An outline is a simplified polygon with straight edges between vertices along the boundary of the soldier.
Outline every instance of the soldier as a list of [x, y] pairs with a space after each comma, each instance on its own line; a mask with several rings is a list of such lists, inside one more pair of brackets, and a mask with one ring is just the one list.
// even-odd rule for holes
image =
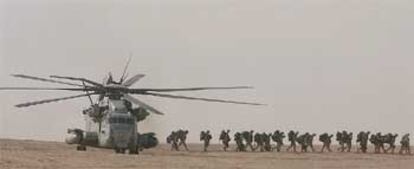
[[296, 139], [297, 143], [299, 143], [301, 146], [301, 152], [307, 152], [307, 148], [308, 146], [306, 140], [308, 136], [309, 138], [309, 133], [304, 133], [306, 134], [303, 134], [296, 138], [298, 139]]
[[358, 133], [356, 142], [360, 144], [360, 146], [357, 150], [358, 152], [361, 151], [364, 153], [366, 153], [368, 148], [368, 143], [370, 132], [368, 132], [360, 131], [362, 132]]
[[182, 145], [183, 145], [187, 152], [188, 151], [189, 151], [187, 146], [186, 141], [188, 133], [188, 130], [183, 130], [181, 129], [177, 132], [179, 141], [178, 147]]
[[378, 140], [378, 136], [380, 136], [380, 133], [375, 134], [371, 135], [370, 139], [369, 140], [371, 143], [372, 144], [374, 145], [374, 152], [376, 153], [380, 153], [381, 145], [381, 143], [379, 139]]
[[243, 137], [246, 143], [246, 148], [249, 147], [250, 147], [251, 151], [252, 151], [256, 150], [254, 149], [252, 144], [253, 142], [253, 135], [254, 131], [252, 130], [250, 131], [244, 131], [242, 134]]
[[211, 138], [212, 140], [212, 135], [211, 135], [209, 130], [205, 131], [207, 132], [202, 131], [200, 135], [200, 141], [204, 141], [204, 152], [207, 152], [207, 149], [210, 143]]
[[375, 149], [375, 153], [381, 153], [381, 148], [385, 154], [386, 152], [387, 154], [387, 150], [385, 150], [385, 145], [384, 147], [385, 139], [385, 135], [382, 135], [381, 132], [376, 133], [378, 134], [372, 135], [371, 136], [370, 141], [373, 145], [374, 143]]
[[306, 140], [305, 140], [308, 147], [310, 147], [312, 152], [315, 152], [315, 150], [313, 146], [313, 140], [316, 135], [317, 134], [309, 134], [306, 138]]
[[336, 136], [336, 140], [339, 142], [337, 143], [341, 146], [337, 149], [339, 150], [337, 151], [344, 152], [345, 148], [344, 137], [344, 133], [346, 133], [346, 131], [342, 131], [344, 132], [337, 132]]
[[275, 143], [276, 141], [276, 148], [277, 152], [280, 152], [281, 150], [282, 145], [283, 147], [283, 140], [285, 137], [285, 136], [284, 132], [279, 132], [281, 131], [277, 130], [273, 133], [272, 138], [272, 139]]
[[173, 131], [172, 131], [170, 135], [167, 138], [167, 143], [170, 144], [171, 144], [171, 151], [176, 150], [174, 151], [179, 151], [178, 142], [178, 136], [177, 132]]
[[324, 152], [325, 147], [327, 149], [328, 149], [329, 152], [333, 152], [332, 151], [330, 148], [331, 142], [331, 138], [332, 140], [333, 135], [329, 135], [328, 133], [324, 133], [325, 134], [321, 134], [319, 137], [319, 139], [323, 144], [321, 151], [322, 152]]
[[[379, 140], [382, 145], [382, 147], [384, 151], [384, 153], [387, 153], [390, 149], [392, 154], [393, 153], [394, 153], [396, 147], [395, 145], [396, 137], [398, 137], [398, 134], [394, 134], [394, 135], [390, 133], [379, 137], [378, 138]], [[384, 144], [389, 144], [389, 148], [385, 150], [384, 148]]]
[[267, 134], [263, 132], [262, 134], [262, 138], [264, 145], [264, 150], [268, 152], [272, 150], [271, 143], [271, 133]]
[[347, 152], [350, 152], [352, 147], [353, 132], [352, 134], [352, 132], [348, 133], [345, 131], [344, 130], [343, 137], [343, 141], [346, 146], [347, 150]]
[[256, 148], [254, 149], [259, 149], [262, 153], [264, 150], [264, 139], [262, 135], [263, 134], [257, 133], [254, 135], [254, 140], [256, 143]]
[[244, 143], [243, 142], [242, 134], [238, 132], [236, 132], [234, 136], [234, 139], [236, 143], [237, 147], [236, 151], [243, 152], [244, 152], [246, 148], [245, 147]]
[[401, 147], [399, 153], [402, 154], [406, 154], [410, 155], [411, 154], [410, 145], [410, 140], [409, 136], [410, 136], [409, 134], [405, 134], [402, 138], [400, 142], [401, 143]]
[[291, 130], [290, 132], [289, 130], [288, 137], [288, 138], [291, 143], [289, 147], [288, 146], [287, 151], [291, 151], [289, 150], [293, 148], [293, 152], [296, 152], [296, 140], [299, 133], [300, 132], [295, 132]]
[[223, 132], [221, 132], [219, 140], [221, 140], [224, 146], [223, 149], [225, 151], [227, 151], [228, 146], [229, 148], [229, 143], [231, 139], [229, 134], [230, 130], [227, 130], [227, 132], [223, 130], [221, 131]]

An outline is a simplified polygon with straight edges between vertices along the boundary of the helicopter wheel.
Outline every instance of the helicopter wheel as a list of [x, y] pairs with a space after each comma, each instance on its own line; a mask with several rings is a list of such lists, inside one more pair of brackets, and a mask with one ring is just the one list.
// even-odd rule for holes
[[124, 154], [125, 153], [125, 149], [121, 148], [116, 148], [115, 151], [117, 153]]
[[82, 145], [78, 145], [77, 147], [77, 151], [86, 151], [86, 146]]
[[137, 147], [135, 148], [129, 148], [129, 154], [139, 154], [139, 148]]

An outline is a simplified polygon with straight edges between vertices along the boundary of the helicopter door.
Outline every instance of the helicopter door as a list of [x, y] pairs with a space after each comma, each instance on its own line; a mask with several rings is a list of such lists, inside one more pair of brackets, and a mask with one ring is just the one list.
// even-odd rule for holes
[[99, 139], [99, 142], [100, 146], [106, 147], [110, 147], [111, 146], [110, 133], [110, 125], [108, 121], [109, 120], [104, 120], [103, 122], [102, 120], [101, 130], [98, 135]]

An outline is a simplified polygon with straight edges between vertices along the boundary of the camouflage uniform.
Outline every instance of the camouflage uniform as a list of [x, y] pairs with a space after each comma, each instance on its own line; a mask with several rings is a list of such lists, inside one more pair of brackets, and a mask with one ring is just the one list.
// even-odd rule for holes
[[271, 143], [271, 133], [267, 134], [266, 133], [262, 133], [262, 138], [264, 145], [264, 150], [268, 152], [272, 150]]
[[352, 143], [353, 133], [351, 132], [349, 133], [345, 131], [341, 131], [343, 132], [337, 132], [337, 133], [336, 137], [337, 136], [336, 140], [337, 140], [340, 146], [338, 149], [340, 152], [344, 152], [346, 148], [349, 153], [352, 147]]
[[187, 137], [188, 133], [188, 130], [181, 130], [181, 129], [177, 132], [179, 141], [178, 147], [179, 146], [183, 145], [186, 150], [187, 152], [188, 150], [188, 148], [186, 142]]
[[401, 147], [399, 153], [402, 154], [411, 154], [410, 145], [410, 141], [409, 134], [405, 134], [402, 138], [400, 142], [401, 143]]
[[171, 144], [171, 150], [179, 151], [178, 142], [179, 138], [178, 140], [178, 136], [177, 132], [173, 131], [172, 131], [170, 135], [167, 138], [167, 143], [170, 144]]
[[204, 152], [206, 152], [208, 147], [210, 143], [211, 138], [212, 140], [212, 135], [211, 135], [209, 130], [205, 131], [207, 132], [202, 131], [200, 135], [200, 141], [204, 141]]
[[370, 139], [369, 140], [374, 146], [374, 152], [376, 153], [380, 153], [381, 151], [381, 147], [385, 152], [384, 147], [384, 146], [382, 142], [381, 141], [381, 137], [382, 137], [381, 133], [379, 133], [371, 135]]
[[345, 148], [344, 146], [343, 137], [343, 133], [341, 132], [337, 132], [336, 135], [336, 140], [337, 140], [340, 147], [338, 148], [338, 152], [339, 151], [343, 152]]
[[352, 134], [352, 132], [348, 133], [345, 132], [343, 135], [344, 136], [343, 140], [344, 138], [343, 142], [345, 143], [347, 150], [347, 152], [350, 152], [352, 147], [353, 132]]
[[246, 143], [246, 148], [249, 147], [250, 147], [251, 151], [252, 151], [256, 150], [254, 149], [252, 144], [253, 142], [253, 133], [254, 131], [252, 130], [250, 131], [244, 131], [242, 134], [243, 137]]
[[325, 134], [321, 134], [319, 137], [319, 139], [323, 144], [321, 151], [322, 152], [324, 152], [325, 147], [327, 149], [328, 149], [329, 152], [333, 152], [332, 151], [330, 148], [331, 142], [331, 138], [332, 140], [333, 135], [329, 135], [328, 133], [324, 133]]
[[257, 133], [254, 135], [254, 140], [256, 143], [256, 148], [254, 149], [259, 149], [262, 153], [264, 150], [264, 139], [262, 135], [263, 134]]
[[223, 130], [220, 135], [219, 141], [220, 140], [221, 140], [224, 146], [223, 149], [225, 151], [227, 151], [228, 146], [229, 148], [229, 143], [231, 139], [229, 135], [230, 130], [227, 130], [227, 132]]
[[296, 142], [297, 140], [297, 143], [301, 145], [301, 152], [307, 152], [307, 148], [308, 146], [306, 140], [309, 135], [309, 133], [304, 133], [306, 134], [303, 134], [298, 137], [297, 136]]
[[283, 142], [283, 138], [284, 140], [285, 136], [284, 132], [279, 132], [281, 131], [277, 130], [273, 133], [272, 138], [272, 139], [275, 143], [276, 141], [276, 148], [277, 152], [280, 152], [281, 151], [281, 147], [282, 147], [284, 143]]
[[296, 152], [296, 140], [299, 133], [297, 132], [295, 132], [291, 130], [290, 132], [289, 130], [288, 137], [288, 138], [291, 143], [290, 145], [287, 149], [287, 151], [291, 151], [289, 150], [293, 148], [293, 151]]
[[362, 132], [358, 133], [356, 142], [360, 144], [360, 146], [357, 150], [358, 152], [361, 151], [364, 153], [366, 153], [368, 148], [368, 143], [370, 132], [366, 132], [360, 131]]
[[234, 139], [236, 143], [237, 147], [236, 151], [243, 152], [246, 150], [245, 146], [243, 142], [243, 139], [241, 133], [237, 132], [236, 132], [234, 136]]
[[[398, 137], [398, 134], [393, 134], [389, 133], [389, 134], [378, 136], [377, 138], [381, 144], [380, 144], [382, 149], [384, 150], [384, 153], [388, 153], [389, 150], [391, 150], [391, 153], [394, 153], [396, 146], [395, 147], [396, 137]], [[384, 144], [388, 144], [389, 146], [389, 148], [387, 149], [384, 148]]]

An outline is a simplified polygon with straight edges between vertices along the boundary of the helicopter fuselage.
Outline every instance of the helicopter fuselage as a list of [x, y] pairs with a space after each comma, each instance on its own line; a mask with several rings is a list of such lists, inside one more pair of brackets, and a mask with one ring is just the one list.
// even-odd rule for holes
[[138, 138], [137, 125], [136, 118], [132, 115], [124, 100], [116, 100], [109, 99], [101, 103], [105, 103], [100, 105], [99, 104], [100, 109], [91, 109], [91, 111], [102, 111], [97, 113], [102, 113], [102, 119], [97, 119], [86, 114], [85, 117], [86, 123], [85, 130], [75, 129], [68, 129], [69, 136], [65, 139], [68, 144], [78, 144], [81, 146], [88, 146], [106, 148], [110, 148], [114, 149], [118, 151], [122, 151], [129, 150], [131, 154], [131, 152], [136, 152], [138, 148], [138, 143], [137, 136]]

